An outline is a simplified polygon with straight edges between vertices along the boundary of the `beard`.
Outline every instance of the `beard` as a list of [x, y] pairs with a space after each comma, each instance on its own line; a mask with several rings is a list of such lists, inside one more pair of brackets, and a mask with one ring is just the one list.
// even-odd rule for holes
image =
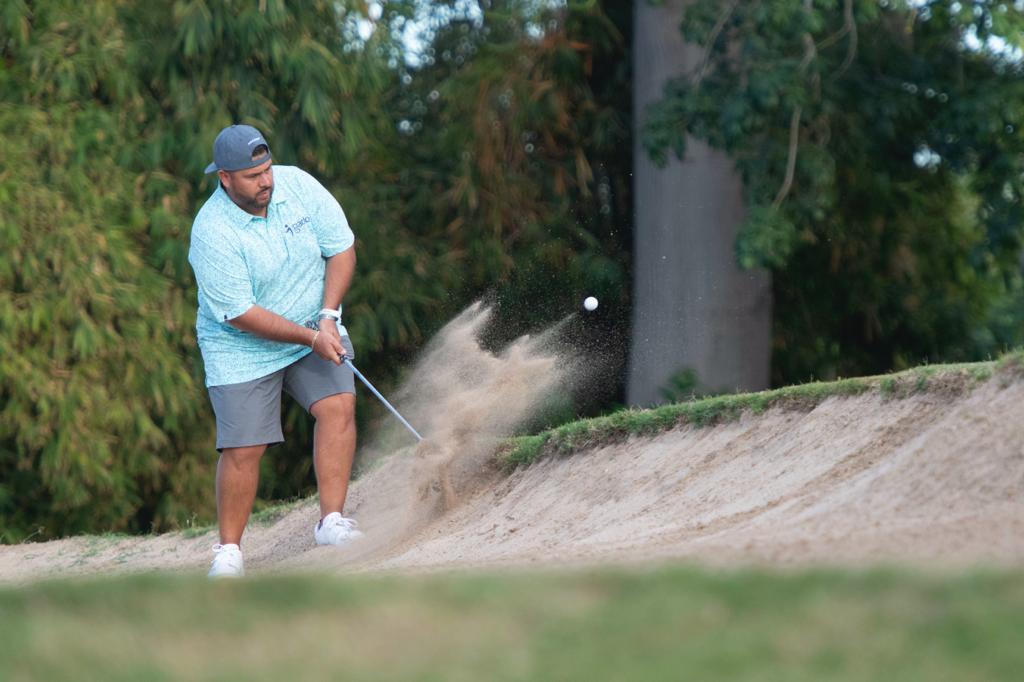
[[257, 194], [252, 200], [252, 205], [260, 209], [264, 208], [268, 206], [272, 197], [273, 191], [273, 185], [264, 191]]
[[237, 195], [231, 197], [243, 210], [251, 213], [258, 212], [262, 212], [269, 204], [273, 194], [273, 185], [264, 192], [256, 194], [252, 196], [245, 196]]

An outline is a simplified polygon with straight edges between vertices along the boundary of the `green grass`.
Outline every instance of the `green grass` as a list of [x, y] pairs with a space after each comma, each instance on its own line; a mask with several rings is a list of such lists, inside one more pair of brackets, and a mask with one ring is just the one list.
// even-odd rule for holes
[[[292, 500], [267, 502], [257, 499], [252, 513], [249, 520], [249, 526], [256, 525], [265, 527], [271, 525], [298, 507], [307, 502], [311, 498], [297, 498]], [[196, 524], [188, 526], [180, 531], [184, 538], [191, 539], [216, 530], [216, 523], [210, 524]]]
[[541, 457], [554, 454], [565, 455], [590, 447], [616, 442], [633, 435], [650, 436], [684, 425], [703, 427], [735, 420], [745, 413], [760, 414], [770, 408], [777, 408], [808, 411], [830, 397], [853, 396], [874, 392], [887, 399], [898, 399], [925, 392], [960, 394], [997, 375], [1012, 377], [1024, 376], [1024, 351], [1006, 355], [998, 361], [923, 366], [888, 375], [809, 383], [754, 393], [720, 395], [647, 409], [627, 409], [604, 416], [572, 422], [537, 434], [509, 439], [498, 451], [499, 458], [511, 468], [529, 464]]
[[846, 573], [830, 571], [778, 575], [754, 571], [712, 573], [677, 567], [638, 572], [402, 577], [281, 577], [217, 583], [178, 577], [152, 576], [44, 584], [0, 591], [0, 680], [267, 680], [340, 679], [363, 680], [882, 680], [1016, 680], [1024, 666], [1024, 574], [992, 572], [958, 576], [920, 575], [889, 571]]

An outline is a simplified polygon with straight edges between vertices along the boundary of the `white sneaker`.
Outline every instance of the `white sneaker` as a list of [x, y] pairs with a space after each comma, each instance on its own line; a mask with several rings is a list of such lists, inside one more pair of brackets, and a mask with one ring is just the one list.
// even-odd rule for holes
[[357, 529], [357, 522], [353, 519], [343, 517], [339, 512], [332, 512], [319, 521], [314, 530], [315, 541], [319, 545], [331, 545], [340, 546], [363, 536], [362, 532]]
[[209, 578], [235, 578], [244, 576], [244, 567], [242, 554], [237, 544], [215, 544], [213, 547], [214, 555], [208, 575]]

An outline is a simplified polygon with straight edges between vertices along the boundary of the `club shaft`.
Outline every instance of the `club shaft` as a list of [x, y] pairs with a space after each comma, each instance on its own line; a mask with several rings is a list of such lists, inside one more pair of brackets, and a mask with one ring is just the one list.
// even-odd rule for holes
[[416, 438], [418, 442], [424, 439], [422, 437], [384, 397], [363, 375], [354, 365], [351, 360], [346, 357], [344, 361], [358, 378], [384, 405]]

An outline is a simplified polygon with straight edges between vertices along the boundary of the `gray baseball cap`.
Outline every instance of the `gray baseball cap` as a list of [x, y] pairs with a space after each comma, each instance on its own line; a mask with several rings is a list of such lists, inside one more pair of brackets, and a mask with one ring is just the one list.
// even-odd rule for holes
[[[223, 129], [218, 135], [213, 144], [213, 162], [203, 171], [208, 174], [219, 170], [234, 171], [255, 167], [271, 159], [269, 145], [263, 136], [256, 128], [246, 125], [232, 125]], [[268, 148], [266, 153], [253, 160], [252, 152], [258, 145], [264, 145]]]

